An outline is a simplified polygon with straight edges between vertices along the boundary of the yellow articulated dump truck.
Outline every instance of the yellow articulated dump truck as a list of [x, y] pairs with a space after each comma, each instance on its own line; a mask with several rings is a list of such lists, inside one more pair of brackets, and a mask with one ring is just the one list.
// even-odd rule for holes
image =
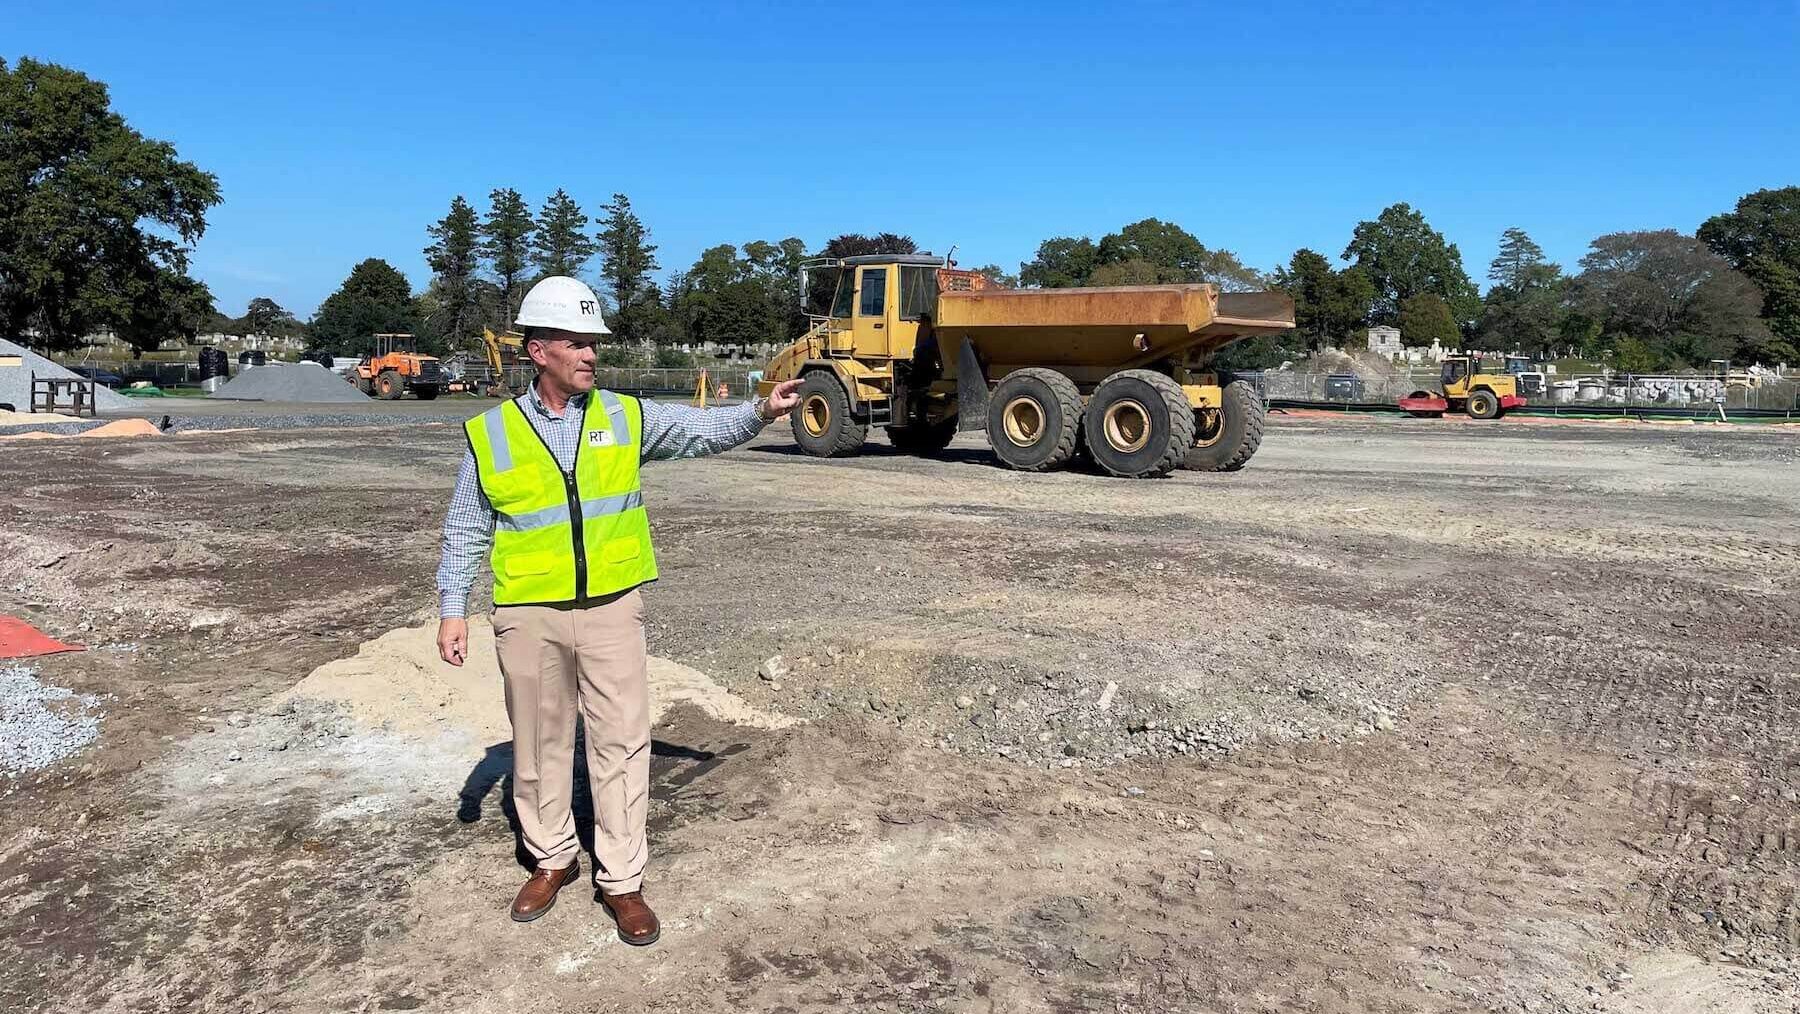
[[1293, 301], [1281, 293], [1221, 293], [1210, 284], [1051, 289], [1003, 289], [979, 273], [957, 269], [943, 258], [925, 255], [872, 255], [810, 261], [801, 270], [801, 293], [834, 291], [827, 312], [812, 314], [809, 333], [770, 361], [758, 390], [765, 394], [779, 381], [801, 377], [800, 405], [792, 417], [796, 442], [807, 454], [831, 457], [857, 454], [872, 427], [885, 427], [893, 446], [919, 455], [942, 451], [958, 431], [983, 430], [1002, 463], [1027, 472], [1055, 469], [1084, 453], [1109, 474], [1127, 477], [1159, 477], [1177, 467], [1221, 471], [1242, 468], [1261, 443], [1264, 403], [1249, 381], [1223, 379], [1208, 366], [1220, 350], [1247, 337], [1292, 329]]

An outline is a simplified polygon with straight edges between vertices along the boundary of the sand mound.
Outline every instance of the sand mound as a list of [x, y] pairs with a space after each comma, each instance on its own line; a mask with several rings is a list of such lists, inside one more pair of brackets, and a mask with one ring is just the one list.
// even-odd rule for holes
[[[322, 665], [280, 698], [340, 702], [362, 724], [421, 734], [460, 732], [490, 743], [511, 738], [491, 626], [485, 616], [469, 619], [470, 660], [460, 668], [443, 663], [436, 652], [436, 624], [397, 629], [361, 645], [355, 656]], [[671, 705], [691, 703], [718, 720], [765, 728], [782, 728], [796, 723], [792, 718], [756, 709], [716, 684], [703, 673], [667, 659], [651, 657], [649, 669], [652, 722], [656, 724]]]
[[[36, 431], [0, 436], [0, 439], [34, 439], [111, 438], [146, 436], [157, 436], [162, 433], [154, 424], [144, 419], [125, 419], [111, 422], [75, 433], [60, 433]], [[43, 421], [53, 421], [62, 417], [40, 415], [33, 418]]]
[[145, 419], [124, 419], [105, 424], [79, 434], [80, 437], [91, 437], [108, 438], [142, 436], [157, 436], [162, 433], [155, 424]]
[[28, 425], [39, 425], [78, 421], [77, 417], [55, 413], [33, 413], [0, 409], [0, 427]]
[[[34, 373], [37, 378], [76, 378], [73, 372], [13, 342], [0, 339], [0, 403], [9, 403], [22, 412], [31, 405], [30, 382]], [[95, 405], [98, 411], [119, 411], [135, 407], [133, 400], [96, 383], [94, 389]], [[18, 366], [4, 365], [13, 355], [21, 358]], [[35, 421], [44, 421], [42, 416]]]
[[317, 363], [305, 362], [297, 364], [272, 365], [247, 369], [209, 395], [210, 398], [309, 403], [337, 403], [366, 402], [370, 399], [341, 377], [329, 372]]

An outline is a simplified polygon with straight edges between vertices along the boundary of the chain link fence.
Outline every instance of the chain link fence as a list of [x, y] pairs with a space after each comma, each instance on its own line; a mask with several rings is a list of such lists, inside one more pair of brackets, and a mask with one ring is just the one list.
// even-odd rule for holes
[[[750, 374], [762, 372], [746, 367], [662, 369], [651, 368], [597, 367], [595, 371], [596, 386], [628, 394], [692, 397], [698, 391], [704, 374], [708, 401], [720, 397], [720, 386], [724, 386], [726, 399], [742, 399], [755, 391]], [[536, 371], [528, 366], [508, 367], [498, 374], [484, 364], [466, 367], [462, 378], [483, 387], [502, 376], [511, 388], [522, 391]]]
[[[1800, 381], [1792, 377], [1731, 377], [1615, 374], [1548, 376], [1541, 391], [1520, 382], [1520, 392], [1528, 397], [1530, 408], [1549, 407], [1572, 410], [1667, 409], [1769, 411], [1800, 413]], [[1399, 399], [1419, 390], [1442, 393], [1439, 373], [1368, 375], [1349, 373], [1307, 373], [1270, 371], [1245, 377], [1257, 381], [1267, 400], [1394, 406]]]

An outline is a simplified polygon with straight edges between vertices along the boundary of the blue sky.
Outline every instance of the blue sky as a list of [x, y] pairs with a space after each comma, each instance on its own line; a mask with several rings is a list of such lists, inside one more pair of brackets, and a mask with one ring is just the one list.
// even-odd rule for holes
[[1800, 4], [1467, 4], [826, 4], [476, 5], [415, 2], [326, 4], [8, 3], [0, 6], [0, 56], [60, 61], [106, 82], [126, 119], [219, 176], [224, 195], [193, 262], [228, 314], [263, 294], [306, 316], [364, 256], [386, 257], [423, 287], [425, 229], [459, 192], [483, 207], [489, 189], [513, 185], [536, 205], [559, 185], [589, 209], [626, 192], [650, 228], [664, 268], [685, 267], [707, 245], [798, 235], [814, 246], [837, 232], [896, 230], [939, 253], [955, 242], [962, 263], [1015, 266], [1049, 235], [1099, 235], [1147, 215], [1172, 220], [1257, 267], [1271, 268], [1303, 245], [1337, 257], [1356, 222], [1407, 200], [1460, 247], [1471, 275], [1481, 280], [1502, 228], [1521, 225], [1567, 267], [1604, 231], [1695, 226], [1754, 189], [1800, 184]]

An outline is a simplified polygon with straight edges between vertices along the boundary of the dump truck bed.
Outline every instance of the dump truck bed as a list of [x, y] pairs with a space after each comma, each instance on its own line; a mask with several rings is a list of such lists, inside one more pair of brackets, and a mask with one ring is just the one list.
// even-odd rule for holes
[[[967, 336], [990, 370], [1029, 365], [1059, 367], [1121, 367], [1168, 358], [1179, 362], [1204, 360], [1219, 349], [1248, 336], [1290, 330], [1293, 326], [1293, 300], [1280, 292], [1220, 293], [1210, 284], [1163, 285], [1058, 289], [989, 289], [940, 291], [935, 324], [940, 343], [954, 348]], [[1139, 349], [1139, 335], [1149, 348]]]

